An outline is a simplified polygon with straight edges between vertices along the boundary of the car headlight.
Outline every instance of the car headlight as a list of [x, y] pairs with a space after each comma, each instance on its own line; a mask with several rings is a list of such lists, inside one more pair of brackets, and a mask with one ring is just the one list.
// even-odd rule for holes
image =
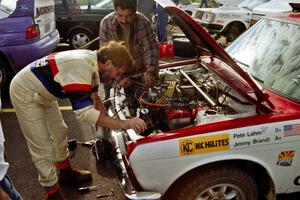
[[209, 22], [213, 22], [215, 17], [215, 14], [211, 12], [204, 12], [202, 16], [201, 20]]

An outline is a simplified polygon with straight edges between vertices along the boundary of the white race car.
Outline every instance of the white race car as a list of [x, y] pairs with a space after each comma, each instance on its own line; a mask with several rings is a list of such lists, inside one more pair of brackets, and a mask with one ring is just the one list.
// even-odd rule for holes
[[231, 42], [239, 36], [243, 32], [256, 22], [263, 16], [267, 16], [278, 13], [282, 13], [291, 12], [292, 8], [288, 3], [295, 2], [300, 3], [299, 0], [245, 0], [236, 6], [222, 6], [218, 8], [198, 8], [197, 12], [194, 12], [193, 17], [200, 23], [207, 28], [210, 33], [215, 33], [219, 36], [225, 36], [228, 42]]
[[143, 133], [137, 133], [132, 130], [124, 131], [114, 131], [112, 140], [116, 148], [115, 157], [116, 169], [120, 184], [126, 198], [133, 199], [202, 200], [206, 199], [223, 200], [227, 199], [242, 200], [276, 199], [276, 194], [300, 191], [300, 100], [300, 14], [294, 14], [262, 19], [235, 41], [225, 50], [196, 22], [187, 14], [167, 0], [159, 1], [193, 44], [198, 54], [194, 59], [161, 65], [157, 85], [152, 88], [146, 88], [136, 77], [133, 87], [125, 89], [116, 84], [111, 91], [112, 106], [111, 114], [121, 119], [125, 119], [137, 116], [147, 121], [148, 129]]

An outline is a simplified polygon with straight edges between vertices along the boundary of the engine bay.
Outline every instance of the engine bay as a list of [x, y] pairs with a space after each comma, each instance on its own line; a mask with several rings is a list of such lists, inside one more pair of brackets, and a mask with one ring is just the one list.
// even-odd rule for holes
[[147, 89], [142, 82], [142, 77], [132, 78], [133, 83], [131, 87], [126, 89], [117, 84], [113, 88], [111, 92], [111, 96], [113, 108], [113, 114], [121, 119], [126, 119], [134, 117], [141, 117], [147, 124], [148, 129], [143, 133], [138, 133], [145, 136], [154, 133], [166, 132], [173, 130], [215, 122], [250, 116], [257, 115], [256, 107], [250, 103], [214, 74], [210, 72], [204, 67], [199, 67], [197, 62], [196, 64], [186, 65], [173, 68], [163, 69], [159, 70], [159, 77], [155, 86]]

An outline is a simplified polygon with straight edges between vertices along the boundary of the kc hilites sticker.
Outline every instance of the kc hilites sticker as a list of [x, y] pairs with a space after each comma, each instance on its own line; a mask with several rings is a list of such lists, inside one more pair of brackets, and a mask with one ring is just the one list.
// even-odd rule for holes
[[229, 135], [230, 134], [222, 134], [218, 135], [208, 136], [191, 138], [181, 139], [179, 140], [180, 156], [194, 155], [202, 153], [227, 150], [230, 148]]
[[294, 151], [285, 151], [281, 152], [278, 156], [278, 158], [277, 165], [282, 166], [291, 166], [295, 153]]

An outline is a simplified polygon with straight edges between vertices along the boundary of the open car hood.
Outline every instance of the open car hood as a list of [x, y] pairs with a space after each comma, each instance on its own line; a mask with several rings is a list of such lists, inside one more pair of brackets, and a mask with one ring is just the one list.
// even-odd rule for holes
[[251, 102], [257, 106], [258, 110], [265, 112], [271, 112], [274, 107], [270, 101], [268, 96], [266, 92], [258, 85], [250, 75], [241, 68], [238, 65], [234, 60], [209, 34], [205, 29], [190, 16], [182, 10], [175, 5], [171, 0], [154, 0], [159, 4], [168, 12], [175, 24], [179, 26], [186, 36], [194, 46], [199, 55], [209, 53], [211, 56], [211, 63], [206, 65], [205, 66], [219, 75], [228, 84]]

